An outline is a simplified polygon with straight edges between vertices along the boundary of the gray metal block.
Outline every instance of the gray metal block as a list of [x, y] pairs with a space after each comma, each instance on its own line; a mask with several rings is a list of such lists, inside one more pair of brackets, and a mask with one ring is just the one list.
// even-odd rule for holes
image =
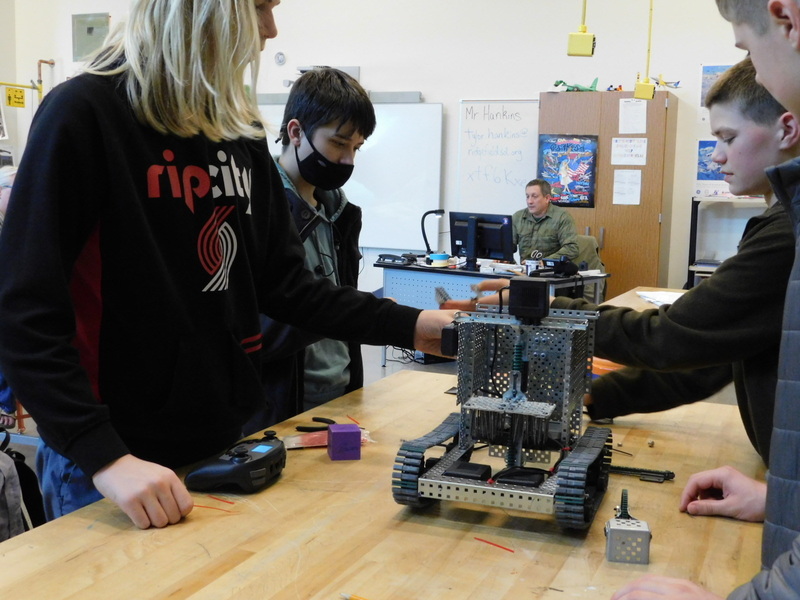
[[606, 542], [606, 559], [610, 562], [618, 562], [636, 564], [649, 564], [649, 549], [652, 536], [648, 524], [637, 519], [619, 519], [615, 518], [608, 521], [605, 526]]

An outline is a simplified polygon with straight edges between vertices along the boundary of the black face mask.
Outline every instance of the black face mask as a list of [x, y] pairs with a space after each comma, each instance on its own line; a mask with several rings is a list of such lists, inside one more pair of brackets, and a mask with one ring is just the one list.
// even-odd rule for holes
[[338, 164], [329, 160], [316, 149], [311, 141], [310, 137], [306, 137], [313, 152], [301, 161], [299, 158], [297, 145], [295, 151], [299, 171], [304, 180], [314, 186], [323, 190], [329, 191], [340, 188], [348, 181], [353, 171], [354, 165]]

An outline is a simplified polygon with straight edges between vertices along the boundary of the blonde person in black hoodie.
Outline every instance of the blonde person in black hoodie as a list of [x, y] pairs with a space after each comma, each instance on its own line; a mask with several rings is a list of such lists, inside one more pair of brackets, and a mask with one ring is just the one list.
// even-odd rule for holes
[[52, 89], [38, 109], [17, 175], [0, 243], [0, 370], [36, 423], [43, 443], [36, 460], [49, 519], [107, 496], [140, 528], [176, 523], [193, 509], [192, 498], [173, 469], [219, 453], [239, 439], [245, 422], [264, 400], [259, 376], [262, 341], [259, 312], [328, 337], [440, 351], [441, 329], [453, 316], [441, 311], [420, 311], [315, 278], [303, 267], [303, 247], [291, 222], [281, 182], [269, 153], [254, 96], [255, 80], [245, 86], [245, 75], [258, 73], [258, 57], [267, 39], [277, 36], [273, 12], [280, 0], [134, 0], [126, 24], [112, 33], [83, 73]]

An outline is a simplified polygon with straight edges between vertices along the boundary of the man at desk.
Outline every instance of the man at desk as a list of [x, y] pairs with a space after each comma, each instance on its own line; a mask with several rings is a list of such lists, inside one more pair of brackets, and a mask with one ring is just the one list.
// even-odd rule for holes
[[564, 209], [551, 203], [551, 184], [544, 179], [534, 179], [526, 185], [526, 199], [527, 207], [516, 212], [512, 215], [513, 243], [518, 247], [521, 264], [527, 259], [558, 258], [564, 256], [573, 261], [578, 255], [579, 251], [576, 228], [572, 216]]

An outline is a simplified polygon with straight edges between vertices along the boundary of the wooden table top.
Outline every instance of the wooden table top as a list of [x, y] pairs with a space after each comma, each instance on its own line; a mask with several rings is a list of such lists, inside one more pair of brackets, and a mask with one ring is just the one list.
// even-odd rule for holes
[[608, 299], [602, 303], [608, 305], [629, 307], [639, 311], [656, 308], [656, 305], [641, 298], [636, 292], [674, 292], [681, 293], [687, 291], [682, 289], [663, 288], [644, 286], [639, 286], [612, 298]]
[[[692, 517], [677, 511], [679, 495], [690, 473], [728, 463], [751, 475], [762, 474], [760, 461], [747, 440], [735, 406], [701, 403], [655, 414], [618, 418], [612, 426], [615, 448], [634, 454], [633, 458], [614, 451], [613, 464], [673, 470], [675, 481], [659, 484], [611, 474], [609, 490], [589, 531], [564, 533], [550, 516], [458, 503], [437, 503], [422, 513], [394, 503], [390, 489], [393, 461], [402, 440], [425, 435], [456, 409], [455, 396], [443, 393], [455, 383], [455, 376], [405, 370], [275, 427], [282, 438], [315, 414], [346, 423], [357, 420], [375, 440], [364, 447], [361, 460], [332, 462], [324, 449], [291, 450], [281, 479], [256, 495], [194, 494], [196, 508], [182, 523], [163, 529], [138, 530], [109, 500], [102, 501], [0, 544], [0, 598], [61, 598], [336, 599], [344, 592], [372, 600], [568, 598], [606, 598], [628, 580], [647, 572], [690, 578], [721, 595], [752, 577], [759, 567], [761, 526], [720, 518]], [[629, 489], [629, 513], [648, 523], [653, 534], [649, 566], [606, 562], [604, 524], [612, 518], [623, 488]]]

